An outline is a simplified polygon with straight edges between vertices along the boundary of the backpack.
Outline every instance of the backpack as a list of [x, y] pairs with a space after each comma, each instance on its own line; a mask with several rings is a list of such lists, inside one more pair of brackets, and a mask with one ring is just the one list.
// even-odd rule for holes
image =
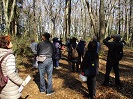
[[76, 49], [77, 48], [73, 48], [71, 45], [72, 49], [72, 55], [71, 53], [72, 58], [77, 58], [78, 57], [78, 53]]
[[0, 88], [2, 88], [7, 84], [8, 80], [8, 76], [4, 76], [3, 74], [1, 65], [3, 60], [10, 54], [12, 53], [8, 53], [3, 56], [3, 57], [0, 61]]
[[114, 51], [113, 55], [114, 53], [114, 58], [113, 56], [114, 60], [119, 61], [122, 59], [123, 55], [123, 46], [119, 46], [115, 44], [114, 45]]

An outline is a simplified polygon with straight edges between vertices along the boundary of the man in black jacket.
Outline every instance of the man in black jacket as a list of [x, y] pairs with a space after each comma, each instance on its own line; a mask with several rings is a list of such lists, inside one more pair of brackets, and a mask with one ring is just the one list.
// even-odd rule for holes
[[[107, 38], [103, 40], [103, 43], [107, 46], [109, 50], [108, 51], [107, 61], [106, 66], [105, 80], [103, 84], [103, 85], [108, 86], [109, 84], [109, 76], [112, 68], [112, 66], [115, 74], [115, 82], [116, 86], [120, 86], [121, 85], [120, 81], [119, 70], [119, 65], [120, 57], [119, 59], [115, 57], [118, 57], [121, 53], [121, 57], [120, 55], [121, 59], [123, 55], [123, 48], [124, 44], [121, 40], [120, 42], [121, 38], [121, 36], [119, 34], [115, 34], [117, 35], [111, 37], [107, 37]], [[111, 42], [108, 41], [112, 39], [110, 38], [113, 38], [113, 41]], [[116, 50], [121, 49], [121, 52], [118, 52], [118, 51]], [[116, 52], [117, 51], [117, 55], [116, 55], [115, 51]]]
[[[37, 49], [37, 55], [38, 57], [42, 55], [44, 55], [44, 57], [46, 57], [44, 61], [41, 62], [40, 63], [38, 58], [38, 68], [40, 76], [40, 92], [42, 93], [46, 92], [47, 95], [50, 95], [54, 93], [53, 89], [52, 88], [52, 80], [53, 64], [52, 58], [53, 52], [53, 44], [49, 41], [50, 35], [49, 33], [45, 32], [42, 36], [42, 41], [38, 44]], [[44, 75], [47, 74], [47, 83], [46, 80], [44, 79]], [[45, 86], [46, 85], [48, 86]]]

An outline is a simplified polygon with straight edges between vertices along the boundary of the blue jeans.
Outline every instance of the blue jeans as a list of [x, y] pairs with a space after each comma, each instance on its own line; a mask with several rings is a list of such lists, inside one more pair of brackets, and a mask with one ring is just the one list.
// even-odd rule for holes
[[[52, 91], [52, 77], [53, 67], [53, 63], [52, 58], [50, 58], [46, 59], [43, 63], [39, 63], [38, 66], [40, 77], [40, 92], [45, 92], [46, 91], [48, 93]], [[45, 74], [47, 74], [47, 83], [44, 77]]]

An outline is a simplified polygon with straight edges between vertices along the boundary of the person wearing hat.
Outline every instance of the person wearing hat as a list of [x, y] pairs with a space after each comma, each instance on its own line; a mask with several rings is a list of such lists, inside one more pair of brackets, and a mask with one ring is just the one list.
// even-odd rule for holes
[[[77, 51], [77, 43], [76, 42], [77, 41], [77, 38], [74, 37], [71, 39], [71, 42], [69, 46], [69, 53], [68, 53], [69, 59], [71, 63], [71, 66], [72, 68], [71, 69], [72, 69], [72, 72], [75, 72], [75, 69], [76, 69], [76, 72], [79, 72], [79, 56], [77, 55], [77, 57], [73, 57], [72, 53], [73, 54], [73, 49], [75, 49]], [[78, 53], [78, 52], [77, 52]], [[75, 68], [76, 67], [76, 68]]]
[[[109, 76], [112, 68], [113, 68], [115, 75], [115, 84], [117, 87], [121, 86], [119, 72], [119, 62], [123, 56], [123, 47], [124, 45], [122, 41], [121, 43], [121, 38], [120, 34], [116, 34], [116, 35], [109, 37], [105, 38], [103, 41], [103, 42], [108, 48], [108, 53], [107, 57], [106, 68], [105, 79], [103, 84], [104, 86], [108, 86], [110, 84], [109, 81]], [[110, 40], [113, 39], [113, 40], [112, 42], [108, 41]]]
[[[49, 33], [45, 32], [42, 36], [42, 41], [37, 45], [37, 49], [38, 63], [38, 68], [40, 76], [40, 92], [42, 93], [46, 92], [47, 95], [50, 95], [54, 93], [53, 89], [52, 88], [52, 81], [53, 65], [52, 57], [53, 53], [53, 44], [49, 41], [50, 35]], [[43, 79], [46, 77], [43, 75], [47, 74], [47, 80]]]
[[86, 42], [82, 39], [84, 38], [80, 38], [80, 40], [77, 46], [78, 48], [77, 49], [79, 56], [79, 62], [80, 64], [83, 59], [85, 50], [85, 48]]

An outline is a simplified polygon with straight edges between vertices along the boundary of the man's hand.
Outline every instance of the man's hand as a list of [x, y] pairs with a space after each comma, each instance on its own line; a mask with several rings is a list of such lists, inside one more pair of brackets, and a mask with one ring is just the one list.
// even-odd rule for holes
[[116, 35], [111, 35], [111, 38], [114, 38], [115, 36]]

